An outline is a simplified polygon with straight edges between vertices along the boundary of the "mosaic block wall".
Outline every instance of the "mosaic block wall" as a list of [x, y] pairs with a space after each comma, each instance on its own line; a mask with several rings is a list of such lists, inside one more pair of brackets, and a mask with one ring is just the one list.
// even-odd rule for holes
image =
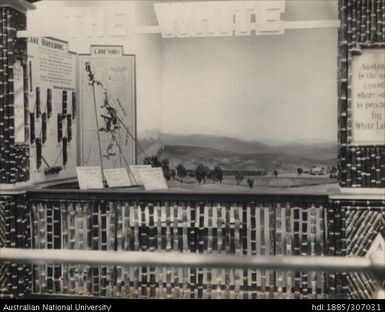
[[[30, 209], [32, 213], [32, 248], [107, 250], [121, 250], [177, 252], [188, 252], [209, 254], [264, 255], [325, 255], [325, 217], [327, 202], [325, 197], [325, 203], [291, 202], [267, 202], [165, 201], [127, 201], [32, 200]], [[326, 277], [324, 273], [308, 272], [277, 272], [262, 270], [241, 270], [194, 268], [171, 268], [103, 266], [93, 267], [82, 265], [35, 265], [33, 271], [33, 292], [40, 294], [65, 294], [90, 296], [141, 298], [324, 298], [326, 294]]]
[[[327, 216], [328, 222], [327, 226], [328, 228], [327, 232], [328, 236], [328, 256], [346, 256], [346, 218], [344, 209], [341, 209], [339, 202], [334, 202], [328, 207]], [[348, 296], [347, 291], [348, 293], [346, 278], [346, 273], [342, 273], [332, 273], [328, 275], [328, 286], [331, 293], [337, 293], [339, 298], [345, 298]]]
[[[25, 195], [19, 194], [20, 195], [10, 196], [0, 195], [0, 247], [21, 248], [30, 248], [31, 244], [30, 233], [30, 219]], [[0, 297], [8, 297], [13, 298], [18, 297], [22, 297], [26, 294], [30, 293], [31, 289], [31, 266], [25, 265], [19, 265], [12, 263], [0, 263]]]
[[[23, 68], [24, 94], [24, 119], [27, 120], [28, 108], [28, 78], [26, 61], [27, 57], [26, 49], [27, 45], [26, 40], [16, 38], [16, 32], [19, 30], [24, 30], [26, 26], [26, 15], [10, 7], [0, 7], [0, 69], [0, 183], [12, 183], [21, 182], [29, 180], [29, 148], [28, 144], [21, 142], [15, 142], [15, 98], [14, 75], [14, 64], [19, 61]], [[28, 127], [25, 123], [24, 134], [28, 136]]]
[[352, 110], [351, 105], [352, 101], [351, 78], [350, 63], [351, 65], [353, 51], [363, 48], [385, 48], [385, 2], [381, 0], [339, 0], [339, 19], [341, 23], [339, 34], [338, 75], [338, 135], [339, 145], [338, 154], [339, 182], [341, 187], [366, 188], [385, 188], [385, 145], [361, 146], [352, 146]]
[[[365, 257], [378, 234], [385, 238], [385, 201], [375, 200], [368, 201], [360, 200], [333, 200], [329, 212], [329, 235], [332, 235], [334, 244], [329, 246], [329, 254], [333, 255], [354, 256]], [[357, 273], [341, 274], [330, 275], [329, 286], [342, 287], [339, 291], [349, 298], [360, 299], [365, 299], [372, 298], [378, 286], [379, 286], [371, 274]]]

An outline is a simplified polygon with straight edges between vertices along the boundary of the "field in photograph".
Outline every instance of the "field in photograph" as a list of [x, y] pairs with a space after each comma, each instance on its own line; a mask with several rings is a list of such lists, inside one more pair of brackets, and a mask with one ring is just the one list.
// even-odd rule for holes
[[[265, 192], [324, 193], [331, 188], [336, 188], [337, 164], [337, 145], [332, 142], [303, 142], [279, 143], [247, 141], [234, 138], [203, 135], [190, 135], [166, 134], [156, 131], [150, 135], [143, 134], [140, 143], [145, 153], [139, 153], [138, 162], [143, 163], [145, 157], [152, 156], [161, 162], [167, 160], [169, 171], [174, 170], [175, 176], [168, 181], [169, 187], [174, 190], [179, 190], [199, 192], [245, 192], [258, 193]], [[223, 183], [206, 178], [205, 183], [199, 184], [195, 177], [198, 166], [203, 166], [209, 171], [213, 171], [218, 165], [223, 171]], [[187, 170], [181, 184], [176, 168], [181, 165]], [[241, 183], [237, 184], [235, 176], [238, 172], [242, 172], [244, 176]], [[321, 171], [316, 176], [309, 173], [316, 168]], [[253, 179], [253, 188], [248, 187], [248, 179]]]
[[[225, 176], [222, 183], [216, 182], [210, 180], [205, 183], [199, 184], [194, 178], [186, 177], [181, 184], [179, 179], [173, 180], [171, 179], [168, 183], [170, 189], [179, 190], [185, 190], [197, 192], [213, 191], [214, 192], [236, 192], [259, 193], [324, 193], [331, 189], [337, 188], [337, 180], [321, 176], [296, 176], [293, 174], [288, 173], [278, 177], [258, 176], [246, 176], [238, 186], [233, 176]], [[248, 185], [246, 180], [250, 178], [254, 180], [254, 184], [251, 189]]]

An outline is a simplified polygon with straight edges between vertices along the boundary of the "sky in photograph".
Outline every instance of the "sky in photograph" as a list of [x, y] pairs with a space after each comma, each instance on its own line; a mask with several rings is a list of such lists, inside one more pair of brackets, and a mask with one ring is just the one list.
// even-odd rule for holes
[[250, 140], [311, 140], [336, 141], [337, 128], [337, 29], [323, 29], [321, 30], [292, 30], [281, 36], [191, 39], [175, 39], [163, 40], [162, 131], [182, 134], [196, 133], [237, 137]]
[[[291, 141], [336, 141], [337, 127], [337, 27], [322, 29], [291, 29], [280, 35], [249, 36], [241, 37], [166, 39], [157, 34], [145, 34], [114, 39], [114, 44], [123, 44], [126, 54], [136, 54], [136, 76], [138, 129], [141, 133], [155, 128], [167, 133], [220, 135], [252, 140]], [[337, 0], [286, 0], [282, 21], [337, 21]], [[84, 12], [86, 21], [90, 7], [106, 10], [112, 6], [125, 13], [129, 8], [124, 1], [43, 1], [39, 3], [40, 9], [45, 8], [44, 15], [57, 19], [57, 34], [66, 33], [64, 16], [49, 13], [66, 12], [63, 8], [88, 8]], [[135, 5], [135, 22], [137, 26], [158, 26], [153, 4], [167, 1], [137, 1]], [[111, 38], [100, 37], [92, 38], [84, 37], [70, 40], [71, 49], [79, 53], [87, 53], [91, 44], [110, 43]], [[29, 24], [40, 29], [47, 29], [49, 20], [30, 13]]]
[[[300, 29], [286, 30], [283, 35], [275, 35], [235, 37], [161, 39], [159, 42], [161, 59], [160, 74], [162, 78], [160, 95], [161, 99], [161, 122], [157, 114], [148, 115], [146, 110], [139, 116], [148, 127], [160, 123], [161, 132], [187, 134], [194, 133], [235, 137], [248, 140], [271, 141], [319, 141], [336, 142], [337, 128], [337, 27], [322, 29]], [[327, 20], [335, 21], [337, 17], [337, 1], [296, 1], [288, 0], [281, 18], [286, 21], [304, 21]], [[146, 19], [142, 18], [142, 24], [150, 23], [153, 18], [150, 13]]]

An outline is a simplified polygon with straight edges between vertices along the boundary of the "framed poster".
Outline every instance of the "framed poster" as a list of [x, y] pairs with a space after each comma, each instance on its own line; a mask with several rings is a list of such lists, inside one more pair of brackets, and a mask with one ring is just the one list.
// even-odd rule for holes
[[135, 56], [123, 54], [123, 46], [91, 46], [91, 55], [79, 55], [79, 74], [81, 117], [80, 154], [81, 166], [91, 166], [100, 165], [104, 169], [127, 167], [136, 163], [136, 117], [135, 72]]
[[29, 98], [29, 131], [31, 177], [34, 182], [40, 183], [66, 179], [76, 177], [75, 169], [77, 162], [76, 156], [77, 142], [76, 125], [78, 116], [76, 98], [76, 55], [68, 50], [68, 42], [52, 38], [34, 37], [29, 39], [28, 46]]

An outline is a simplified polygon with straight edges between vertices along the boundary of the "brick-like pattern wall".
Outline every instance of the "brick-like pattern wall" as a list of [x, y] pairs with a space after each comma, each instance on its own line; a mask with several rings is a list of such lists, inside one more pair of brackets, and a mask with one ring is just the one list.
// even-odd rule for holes
[[338, 79], [338, 118], [339, 130], [338, 134], [339, 142], [338, 156], [339, 178], [340, 187], [367, 188], [385, 188], [385, 146], [351, 146], [352, 137], [351, 102], [351, 73], [350, 68], [353, 53], [361, 49], [370, 48], [385, 48], [385, 2], [382, 0], [339, 0], [339, 19], [341, 24], [339, 32]]
[[[22, 194], [17, 195], [0, 195], [0, 247], [19, 248], [30, 248], [31, 244], [30, 227], [30, 214], [28, 211], [28, 207], [26, 204], [26, 196]], [[0, 263], [0, 297], [8, 297], [13, 298], [22, 297], [31, 292], [31, 266], [4, 262], [6, 263]]]
[[[364, 257], [367, 253], [377, 235], [379, 234], [385, 237], [385, 201], [377, 200], [332, 200], [328, 214], [329, 236], [329, 247], [329, 255], [355, 256]], [[373, 297], [378, 286], [373, 276], [369, 274], [359, 273], [338, 273], [329, 276], [329, 287], [340, 287], [337, 292], [349, 298], [362, 299], [368, 299]]]
[[[24, 84], [24, 114], [27, 118], [28, 110], [28, 96], [27, 51], [27, 44], [26, 39], [18, 39], [15, 33], [19, 30], [24, 30], [26, 26], [26, 15], [10, 7], [2, 7], [0, 10], [0, 90], [0, 183], [5, 184], [28, 181], [29, 179], [29, 148], [28, 144], [15, 142], [15, 121], [14, 117], [15, 108], [14, 71], [13, 67], [17, 60], [20, 61], [23, 68]], [[25, 123], [25, 134], [28, 135], [28, 125]], [[26, 122], [29, 119], [25, 118]]]
[[[327, 214], [328, 224], [327, 236], [328, 246], [328, 256], [346, 256], [346, 218], [344, 209], [342, 209], [338, 202], [331, 202], [328, 208]], [[332, 294], [335, 293], [337, 298], [345, 298], [348, 296], [347, 291], [346, 273], [341, 273], [339, 272], [337, 273], [328, 274], [328, 289]]]
[[[240, 197], [240, 201], [194, 200], [173, 200], [171, 195], [169, 200], [150, 201], [122, 200], [32, 200], [30, 206], [32, 217], [32, 246], [35, 248], [151, 251], [251, 255], [322, 255], [327, 253], [325, 240], [327, 196], [321, 204], [318, 200], [313, 203], [301, 198], [296, 201], [275, 200], [257, 201], [246, 201]], [[288, 272], [259, 270], [216, 270], [204, 268], [167, 268], [103, 266], [93, 267], [82, 265], [36, 265], [33, 272], [33, 291], [38, 294], [67, 294], [89, 296], [143, 298], [323, 298], [328, 295], [326, 289], [326, 274], [317, 272]]]

